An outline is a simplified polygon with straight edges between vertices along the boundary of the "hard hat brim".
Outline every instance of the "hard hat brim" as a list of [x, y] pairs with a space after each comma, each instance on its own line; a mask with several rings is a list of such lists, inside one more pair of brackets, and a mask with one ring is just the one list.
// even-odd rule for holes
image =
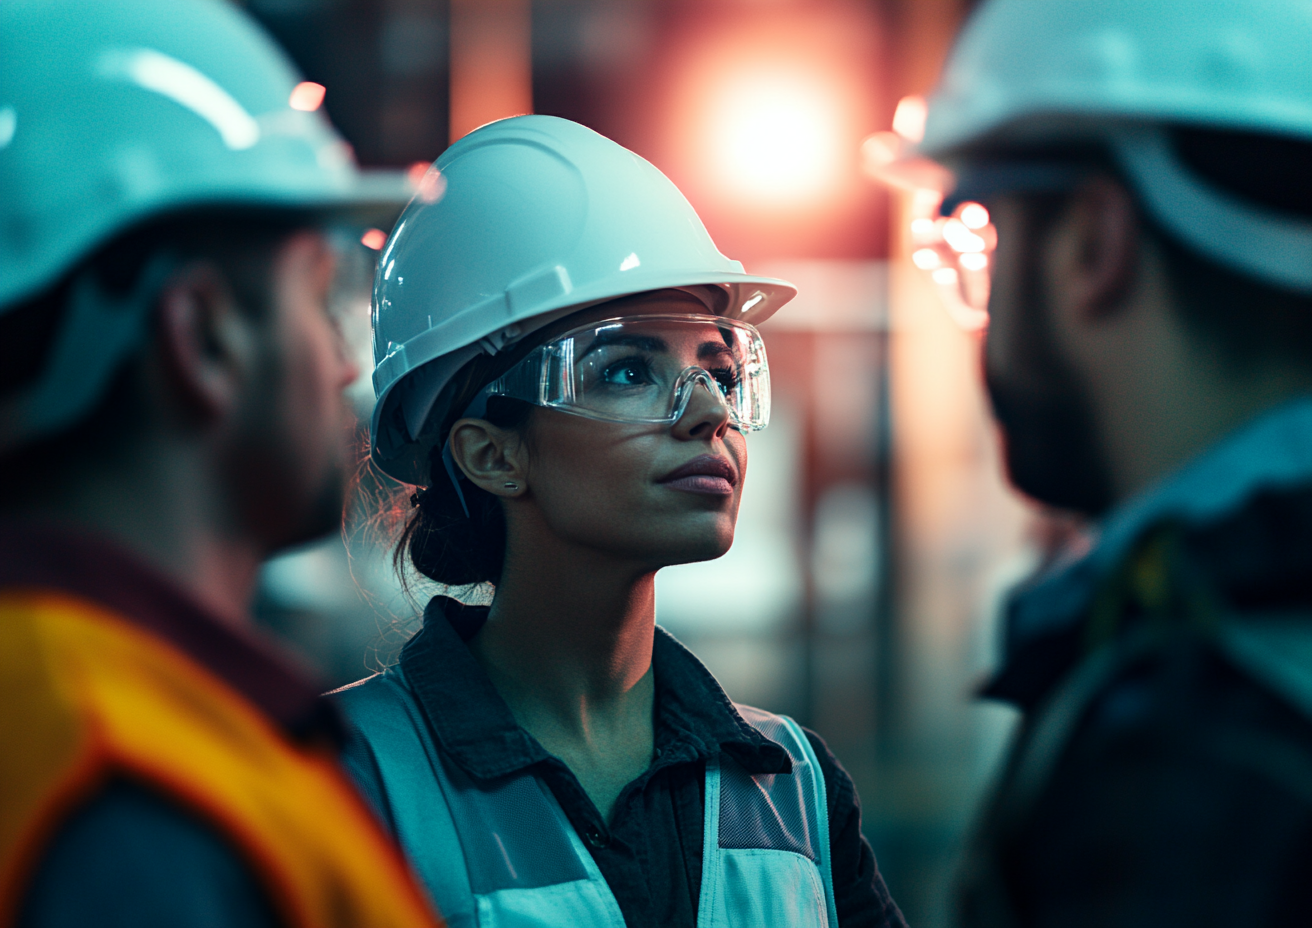
[[405, 172], [386, 170], [360, 171], [351, 186], [340, 191], [307, 194], [289, 191], [285, 198], [281, 198], [275, 193], [264, 199], [248, 203], [225, 201], [218, 205], [240, 209], [246, 206], [259, 209], [274, 209], [303, 210], [329, 221], [337, 220], [373, 224], [389, 229], [415, 194], [415, 186]]
[[415, 186], [406, 173], [398, 171], [371, 170], [361, 172], [356, 186], [341, 209], [343, 213], [354, 218], [373, 219], [390, 227], [415, 194]]

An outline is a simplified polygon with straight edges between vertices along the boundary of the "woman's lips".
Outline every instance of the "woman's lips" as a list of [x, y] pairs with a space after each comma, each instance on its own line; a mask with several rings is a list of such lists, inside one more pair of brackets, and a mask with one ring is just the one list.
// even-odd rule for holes
[[711, 495], [731, 495], [740, 478], [737, 469], [729, 459], [712, 455], [700, 455], [676, 469], [659, 481], [662, 485], [687, 492]]

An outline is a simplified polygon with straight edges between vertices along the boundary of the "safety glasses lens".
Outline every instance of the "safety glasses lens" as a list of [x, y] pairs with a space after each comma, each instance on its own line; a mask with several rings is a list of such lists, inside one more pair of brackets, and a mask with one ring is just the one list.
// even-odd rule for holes
[[[769, 398], [768, 366], [760, 336], [752, 326], [709, 316], [649, 316], [605, 321], [569, 332], [544, 345], [537, 366], [540, 403], [596, 418], [615, 421], [666, 422], [680, 415], [700, 389], [728, 408], [733, 425], [746, 430], [762, 429], [768, 420]], [[512, 378], [503, 378], [503, 394]]]

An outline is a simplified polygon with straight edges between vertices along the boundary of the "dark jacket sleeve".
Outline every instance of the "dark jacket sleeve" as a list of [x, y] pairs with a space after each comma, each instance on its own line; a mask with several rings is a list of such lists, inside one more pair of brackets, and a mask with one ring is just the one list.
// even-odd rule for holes
[[22, 928], [193, 928], [271, 928], [282, 923], [246, 861], [213, 828], [169, 800], [136, 784], [116, 780], [69, 817], [42, 858], [24, 897], [17, 924]]
[[[1211, 651], [1183, 644], [1132, 666], [1090, 703], [1020, 830], [1010, 835], [996, 858], [1012, 907], [1025, 913], [1027, 924], [1055, 928], [1113, 925], [1123, 928], [1177, 925], [1247, 928], [1312, 924], [1312, 727], [1302, 712]], [[986, 924], [967, 894], [960, 922], [966, 925]]]
[[872, 848], [862, 833], [860, 805], [853, 782], [821, 738], [812, 731], [803, 729], [822, 768], [828, 805], [832, 872], [836, 906], [840, 928], [906, 928], [906, 922], [889, 892], [879, 871]]

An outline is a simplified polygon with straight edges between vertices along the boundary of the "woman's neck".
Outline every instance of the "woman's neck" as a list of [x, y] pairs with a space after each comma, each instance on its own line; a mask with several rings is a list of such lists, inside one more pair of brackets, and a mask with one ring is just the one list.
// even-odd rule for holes
[[562, 566], [554, 570], [525, 569], [522, 565], [508, 564], [486, 624], [471, 644], [479, 660], [497, 677], [504, 675], [518, 699], [526, 697], [566, 719], [577, 716], [584, 709], [600, 710], [625, 699], [649, 672], [654, 636], [654, 574], [626, 575], [603, 564]]
[[622, 787], [646, 769], [652, 756], [654, 689], [651, 660], [654, 637], [654, 573], [628, 571], [602, 557], [569, 558], [557, 547], [553, 556], [522, 560], [509, 558], [487, 622], [469, 645], [521, 726], [572, 769], [603, 816], [608, 819]]

